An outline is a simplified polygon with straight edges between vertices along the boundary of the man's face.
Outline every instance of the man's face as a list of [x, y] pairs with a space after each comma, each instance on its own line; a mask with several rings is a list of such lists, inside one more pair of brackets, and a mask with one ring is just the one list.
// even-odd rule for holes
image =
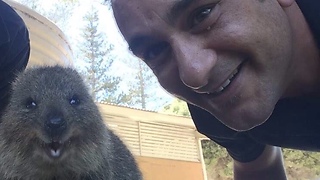
[[147, 65], [151, 68], [162, 86], [169, 92], [178, 97], [209, 111], [224, 124], [233, 129], [241, 131], [250, 129], [264, 122], [271, 114], [276, 103], [285, 91], [288, 84], [292, 47], [290, 26], [284, 11], [276, 0], [134, 0], [115, 0], [113, 4], [114, 13], [119, 27], [134, 54], [144, 60]]

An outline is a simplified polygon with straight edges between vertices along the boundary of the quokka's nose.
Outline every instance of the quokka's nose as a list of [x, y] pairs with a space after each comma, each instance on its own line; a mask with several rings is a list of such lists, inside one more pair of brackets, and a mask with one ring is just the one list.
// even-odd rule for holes
[[66, 128], [66, 120], [65, 122], [64, 118], [58, 117], [51, 117], [50, 119], [49, 117], [45, 123], [46, 129], [51, 136], [56, 136], [61, 134]]

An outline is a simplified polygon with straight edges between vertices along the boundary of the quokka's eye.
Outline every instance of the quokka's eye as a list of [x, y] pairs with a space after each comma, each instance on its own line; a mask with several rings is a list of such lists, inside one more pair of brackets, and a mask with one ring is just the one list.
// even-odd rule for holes
[[28, 109], [33, 109], [37, 107], [37, 104], [35, 100], [31, 98], [28, 98], [25, 103], [25, 107]]
[[78, 96], [77, 95], [73, 95], [70, 99], [69, 101], [70, 105], [71, 105], [75, 106], [80, 104], [80, 100]]

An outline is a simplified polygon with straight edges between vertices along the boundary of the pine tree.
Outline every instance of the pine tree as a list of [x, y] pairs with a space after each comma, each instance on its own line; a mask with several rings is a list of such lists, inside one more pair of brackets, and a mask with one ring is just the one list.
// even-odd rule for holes
[[128, 84], [128, 88], [127, 99], [129, 100], [127, 105], [132, 106], [143, 109], [150, 110], [156, 110], [168, 101], [172, 99], [171, 95], [164, 92], [158, 91], [162, 89], [161, 88], [156, 78], [153, 73], [147, 65], [141, 60], [136, 58], [132, 58], [125, 64], [129, 64], [134, 70], [132, 77], [134, 77]]
[[132, 102], [136, 103], [134, 104], [139, 104], [140, 108], [145, 109], [146, 109], [147, 100], [150, 96], [148, 95], [146, 91], [147, 91], [148, 85], [150, 85], [151, 80], [152, 80], [150, 75], [151, 74], [147, 75], [148, 71], [146, 68], [147, 68], [139, 59], [137, 62], [138, 67], [137, 69], [135, 81], [132, 81], [131, 87], [130, 94], [132, 97]]
[[[114, 61], [111, 52], [113, 48], [112, 44], [108, 43], [104, 35], [98, 31], [99, 19], [98, 12], [93, 6], [89, 12], [85, 14], [83, 18], [86, 24], [82, 32], [83, 41], [80, 47], [80, 51], [82, 56], [82, 60], [86, 63], [84, 70], [82, 72], [92, 96], [96, 101], [101, 102], [107, 102], [112, 103], [119, 104], [121, 100], [123, 95], [118, 92], [120, 77], [114, 76], [112, 73], [111, 68]], [[79, 67], [80, 70], [83, 67]]]

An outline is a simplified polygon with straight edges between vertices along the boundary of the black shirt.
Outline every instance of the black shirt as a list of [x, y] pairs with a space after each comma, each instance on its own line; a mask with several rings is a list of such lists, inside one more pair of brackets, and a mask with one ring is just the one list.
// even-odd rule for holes
[[[190, 112], [198, 131], [202, 133], [220, 145], [225, 147], [231, 156], [238, 161], [243, 162], [249, 162], [257, 158], [263, 151], [266, 144], [270, 145], [296, 149], [315, 151], [320, 151], [320, 97], [299, 97], [297, 98], [293, 98], [283, 99], [278, 102], [272, 115], [265, 123], [251, 130], [244, 132], [239, 132], [232, 130], [224, 125], [211, 114], [195, 106], [188, 104]], [[316, 0], [296, 0], [305, 17], [309, 25], [319, 46], [320, 44], [320, 1]]]

